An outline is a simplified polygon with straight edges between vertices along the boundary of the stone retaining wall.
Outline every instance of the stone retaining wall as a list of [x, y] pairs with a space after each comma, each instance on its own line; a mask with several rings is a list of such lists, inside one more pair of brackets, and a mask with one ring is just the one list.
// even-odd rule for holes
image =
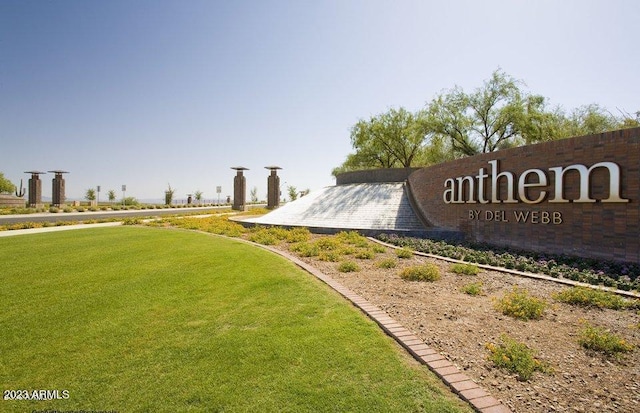
[[13, 195], [4, 194], [0, 194], [0, 207], [23, 208], [25, 207], [25, 202], [24, 198], [20, 198]]

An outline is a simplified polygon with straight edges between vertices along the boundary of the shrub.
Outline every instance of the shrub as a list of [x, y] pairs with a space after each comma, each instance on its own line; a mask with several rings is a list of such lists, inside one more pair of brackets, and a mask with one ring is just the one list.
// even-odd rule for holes
[[404, 258], [402, 259], [410, 258], [413, 256], [413, 252], [411, 249], [405, 248], [401, 248], [396, 250], [396, 254], [398, 258]]
[[411, 281], [438, 281], [441, 277], [439, 268], [434, 264], [428, 263], [423, 265], [407, 267], [403, 269], [400, 273], [401, 278]]
[[311, 243], [307, 242], [302, 242], [300, 243], [291, 245], [290, 250], [295, 253], [302, 257], [309, 257], [318, 256], [320, 252], [316, 244]]
[[125, 218], [123, 221], [123, 225], [138, 225], [142, 223], [142, 222], [140, 219], [136, 218]]
[[497, 301], [495, 306], [497, 310], [502, 312], [502, 314], [526, 321], [532, 319], [539, 319], [542, 317], [547, 306], [547, 303], [543, 300], [529, 295], [528, 291], [514, 287], [511, 293], [505, 294], [501, 299]]
[[566, 289], [553, 295], [553, 298], [557, 300], [568, 304], [589, 307], [605, 308], [619, 310], [631, 307], [638, 307], [637, 303], [632, 302], [610, 292], [584, 287], [572, 287], [574, 288]]
[[373, 244], [372, 249], [376, 254], [383, 253], [387, 252], [386, 251], [386, 249], [384, 246], [377, 244]]
[[318, 258], [320, 261], [337, 262], [340, 260], [341, 256], [340, 252], [334, 251], [320, 251], [318, 254]]
[[310, 231], [306, 228], [293, 228], [287, 232], [286, 241], [290, 243], [302, 242], [310, 240], [311, 236]]
[[333, 237], [324, 237], [317, 239], [314, 243], [317, 247], [320, 250], [326, 250], [324, 251], [335, 250], [341, 248], [341, 243], [337, 238]]
[[336, 234], [336, 237], [340, 242], [353, 245], [359, 247], [368, 247], [369, 242], [366, 238], [355, 231], [351, 231], [347, 232], [343, 231]]
[[479, 273], [479, 269], [477, 265], [471, 264], [467, 264], [458, 263], [451, 265], [450, 270], [453, 272], [457, 274], [464, 275], [476, 275]]
[[622, 338], [610, 332], [600, 328], [587, 325], [581, 332], [578, 341], [581, 346], [588, 350], [602, 353], [607, 356], [619, 357], [621, 353], [633, 351], [634, 347]]
[[379, 269], [380, 268], [386, 269], [395, 268], [397, 264], [395, 259], [391, 258], [387, 258], [377, 262], [376, 265]]
[[69, 213], [73, 212], [73, 208], [69, 207], [64, 207], [63, 210], [63, 212], [68, 213]]
[[53, 207], [53, 206], [49, 208], [49, 212], [52, 213], [57, 213], [59, 212], [59, 208], [55, 207]]
[[545, 363], [543, 363], [535, 357], [535, 352], [527, 346], [514, 340], [503, 334], [501, 337], [501, 343], [497, 345], [489, 343], [485, 346], [489, 351], [488, 359], [494, 363], [497, 367], [505, 369], [517, 375], [519, 381], [528, 381], [535, 371], [548, 372], [552, 369]]
[[359, 266], [355, 263], [351, 261], [345, 261], [340, 263], [338, 267], [338, 271], [343, 272], [355, 272], [360, 270]]
[[482, 284], [483, 283], [480, 282], [476, 283], [471, 283], [466, 285], [461, 288], [461, 291], [465, 293], [466, 294], [475, 296], [477, 295], [481, 295], [482, 293]]
[[354, 253], [354, 257], [360, 259], [371, 259], [374, 257], [375, 253], [370, 249], [359, 249]]
[[81, 206], [79, 207], [77, 207], [76, 210], [78, 212], [85, 212], [85, 208]]

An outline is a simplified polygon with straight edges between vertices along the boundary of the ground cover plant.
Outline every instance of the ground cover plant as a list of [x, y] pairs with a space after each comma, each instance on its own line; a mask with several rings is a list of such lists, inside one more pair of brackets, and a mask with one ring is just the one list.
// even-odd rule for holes
[[535, 356], [535, 352], [525, 344], [517, 341], [504, 334], [500, 337], [500, 344], [489, 343], [485, 346], [489, 352], [488, 358], [497, 366], [517, 375], [519, 381], [528, 381], [536, 371], [544, 372], [548, 372], [552, 370], [547, 364], [542, 362]]
[[640, 265], [631, 263], [620, 263], [563, 255], [554, 255], [519, 251], [476, 243], [460, 243], [403, 237], [395, 235], [382, 234], [378, 238], [384, 242], [426, 253], [462, 260], [472, 263], [483, 264], [528, 272], [544, 274], [557, 278], [563, 278], [595, 285], [602, 285], [628, 291], [633, 290], [640, 292]]
[[440, 412], [469, 411], [468, 407], [446, 390], [425, 367], [415, 363], [369, 320], [319, 282], [279, 256], [237, 241], [193, 232], [126, 226], [0, 238], [1, 283], [0, 296], [0, 383], [4, 389], [68, 389], [69, 399], [47, 401], [0, 401], [3, 411], [64, 410], [92, 409], [126, 411], [426, 411]]
[[430, 263], [425, 264], [412, 266], [404, 268], [400, 272], [400, 277], [406, 280], [413, 281], [435, 281], [440, 280], [441, 276], [439, 268], [435, 265]]
[[476, 265], [470, 264], [466, 264], [456, 263], [451, 265], [450, 270], [454, 273], [462, 275], [476, 275], [479, 273], [479, 269]]
[[619, 336], [605, 329], [587, 324], [580, 333], [578, 341], [585, 349], [592, 351], [601, 353], [607, 356], [611, 356], [615, 358], [620, 358], [621, 354], [633, 351], [635, 347]]
[[577, 305], [586, 307], [607, 308], [615, 310], [619, 310], [631, 308], [640, 308], [639, 300], [630, 300], [609, 292], [579, 286], [566, 289], [553, 295], [553, 298], [559, 301], [573, 305]]
[[482, 284], [481, 282], [478, 282], [474, 283], [470, 283], [465, 285], [461, 287], [461, 291], [465, 293], [466, 294], [474, 296], [483, 294], [482, 288]]
[[504, 314], [524, 321], [541, 319], [548, 305], [544, 300], [531, 295], [527, 290], [514, 287], [511, 292], [505, 294], [500, 298], [496, 300], [495, 305], [496, 309]]

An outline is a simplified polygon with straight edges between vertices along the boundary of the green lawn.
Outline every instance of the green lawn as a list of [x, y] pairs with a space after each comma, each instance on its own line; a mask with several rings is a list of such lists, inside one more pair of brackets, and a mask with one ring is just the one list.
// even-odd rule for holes
[[368, 319], [324, 285], [279, 256], [241, 242], [186, 231], [133, 227], [116, 227], [0, 238], [0, 389], [4, 390], [69, 390], [69, 399], [45, 401], [0, 401], [0, 411], [30, 412], [35, 409], [78, 410], [116, 410], [120, 412], [193, 411], [395, 411], [471, 411], [443, 387], [431, 373], [408, 357]]

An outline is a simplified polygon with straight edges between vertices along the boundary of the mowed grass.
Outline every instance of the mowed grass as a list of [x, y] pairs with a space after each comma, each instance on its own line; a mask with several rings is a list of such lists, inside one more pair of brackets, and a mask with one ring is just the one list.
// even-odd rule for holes
[[133, 227], [117, 227], [0, 238], [0, 386], [3, 390], [69, 390], [69, 399], [44, 401], [0, 401], [0, 411], [65, 410], [116, 410], [120, 412], [219, 411], [429, 411], [438, 412], [471, 411], [424, 368], [408, 357], [372, 323], [330, 289], [281, 257], [241, 242], [186, 231]]

